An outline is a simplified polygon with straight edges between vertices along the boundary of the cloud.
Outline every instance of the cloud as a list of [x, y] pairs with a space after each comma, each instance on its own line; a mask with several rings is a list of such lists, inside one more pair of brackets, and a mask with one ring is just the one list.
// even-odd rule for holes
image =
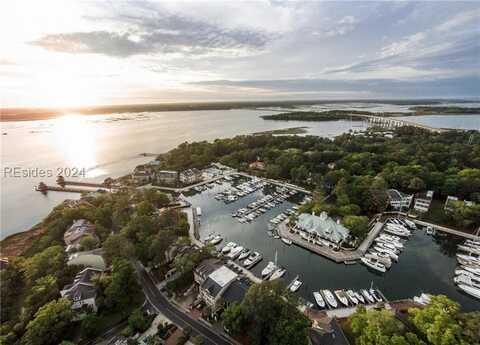
[[207, 23], [176, 15], [162, 16], [158, 18], [143, 18], [125, 15], [116, 19], [135, 24], [136, 28], [126, 32], [104, 31], [74, 32], [45, 35], [29, 43], [51, 51], [69, 53], [87, 53], [100, 54], [117, 57], [126, 57], [141, 54], [171, 53], [192, 54], [207, 54], [216, 53], [230, 55], [238, 55], [262, 49], [273, 36], [259, 31], [243, 29], [228, 29]]
[[463, 26], [473, 21], [475, 26], [478, 31], [478, 23], [480, 20], [480, 10], [475, 10], [473, 11], [463, 12], [454, 16], [445, 22], [437, 26], [435, 29], [440, 32], [443, 32], [451, 30], [460, 26]]

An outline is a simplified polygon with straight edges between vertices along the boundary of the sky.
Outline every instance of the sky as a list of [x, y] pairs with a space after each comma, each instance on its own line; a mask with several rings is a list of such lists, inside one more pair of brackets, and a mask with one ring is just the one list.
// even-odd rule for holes
[[471, 98], [480, 96], [480, 2], [464, 2], [428, 1], [421, 2], [391, 1], [371, 2], [279, 1], [157, 1], [15, 1], [0, 2], [0, 82], [2, 107], [54, 106], [58, 107], [106, 104], [157, 103], [165, 102], [324, 99], [421, 98]]

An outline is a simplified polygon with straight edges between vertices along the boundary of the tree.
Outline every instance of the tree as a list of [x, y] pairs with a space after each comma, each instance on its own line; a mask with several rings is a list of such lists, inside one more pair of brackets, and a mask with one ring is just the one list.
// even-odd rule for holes
[[57, 245], [49, 247], [41, 252], [27, 259], [24, 264], [24, 270], [27, 281], [31, 284], [41, 277], [51, 274], [52, 275], [57, 276], [61, 273], [63, 268], [65, 264], [65, 252], [62, 246]]
[[241, 305], [237, 303], [232, 303], [234, 304], [229, 305], [225, 311], [222, 316], [224, 324], [229, 333], [234, 335], [240, 335], [245, 326], [245, 322], [242, 310]]
[[408, 187], [412, 192], [418, 192], [424, 190], [426, 187], [425, 182], [419, 177], [415, 177], [411, 179], [409, 184]]
[[26, 321], [30, 320], [32, 316], [36, 313], [39, 308], [43, 305], [59, 296], [59, 292], [57, 284], [57, 278], [52, 275], [47, 275], [36, 280], [35, 285], [31, 288], [30, 292], [25, 301], [24, 306], [24, 310], [23, 317]]
[[368, 231], [368, 217], [364, 216], [346, 216], [348, 217], [344, 217], [342, 221], [345, 227], [349, 229], [351, 231], [351, 235], [357, 238], [362, 239], [367, 235]]
[[85, 250], [86, 251], [95, 249], [98, 243], [98, 240], [91, 235], [90, 234], [85, 236], [80, 240], [80, 244], [81, 250]]
[[469, 344], [464, 335], [462, 327], [458, 321], [460, 308], [458, 303], [452, 301], [442, 294], [431, 298], [431, 302], [423, 309], [413, 308], [409, 310], [410, 318], [412, 322], [419, 331], [424, 334], [429, 342], [433, 345], [467, 345]]
[[196, 345], [203, 345], [205, 343], [205, 339], [202, 336], [198, 335], [196, 336], [192, 338], [191, 337], [191, 342]]
[[103, 248], [104, 253], [103, 255], [107, 263], [112, 263], [115, 258], [120, 258], [129, 259], [133, 257], [135, 252], [135, 249], [133, 245], [124, 235], [120, 234], [115, 234], [108, 237], [104, 243]]
[[59, 343], [64, 333], [72, 320], [73, 313], [71, 309], [71, 302], [66, 299], [60, 298], [60, 299], [52, 301], [40, 308], [35, 315], [34, 319], [28, 323], [25, 334], [22, 338], [22, 344], [29, 345], [55, 345]]
[[95, 314], [90, 313], [82, 320], [81, 325], [81, 327], [84, 333], [87, 337], [91, 338], [97, 335], [100, 329], [100, 317]]
[[138, 308], [131, 313], [131, 314], [128, 319], [128, 324], [131, 329], [135, 332], [143, 332], [147, 330], [149, 326], [149, 322], [148, 321], [143, 314], [143, 312]]
[[114, 260], [112, 267], [112, 273], [111, 282], [105, 290], [106, 304], [111, 307], [117, 310], [122, 310], [127, 308], [130, 304], [132, 300], [138, 293], [140, 289], [135, 276], [134, 270], [130, 263], [126, 260], [118, 258]]

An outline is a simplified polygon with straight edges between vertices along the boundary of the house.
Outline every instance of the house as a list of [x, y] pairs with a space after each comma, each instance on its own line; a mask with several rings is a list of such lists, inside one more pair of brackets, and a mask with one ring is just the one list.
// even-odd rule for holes
[[432, 201], [434, 192], [430, 190], [425, 193], [420, 193], [416, 194], [415, 199], [414, 206], [414, 210], [419, 212], [424, 213], [428, 212]]
[[350, 235], [350, 231], [342, 225], [330, 218], [326, 212], [322, 212], [319, 216], [312, 215], [307, 213], [302, 213], [299, 217], [293, 231], [300, 231], [305, 233], [310, 238], [322, 238], [334, 243], [338, 244], [347, 239]]
[[464, 200], [459, 200], [459, 198], [455, 196], [447, 196], [447, 198], [444, 205], [444, 211], [447, 212], [452, 212], [453, 210], [453, 206], [455, 202], [460, 202], [464, 204], [466, 206], [472, 206], [473, 204], [473, 202], [472, 201]]
[[202, 175], [201, 171], [195, 168], [193, 168], [181, 172], [179, 175], [180, 182], [187, 185], [196, 183], [202, 181]]
[[259, 160], [256, 160], [256, 161], [249, 164], [249, 168], [251, 169], [258, 170], [265, 170], [265, 163]]
[[208, 276], [199, 287], [199, 296], [211, 310], [213, 312], [217, 311], [223, 304], [221, 297], [232, 283], [237, 280], [238, 274], [231, 270], [225, 266], [221, 266], [211, 273]]
[[408, 209], [412, 203], [413, 195], [406, 194], [395, 189], [388, 189], [387, 192], [389, 198], [390, 206], [395, 209], [398, 210], [405, 209], [403, 208]]
[[96, 275], [101, 274], [103, 270], [91, 267], [87, 267], [78, 273], [75, 277], [73, 283], [65, 286], [60, 292], [61, 296], [69, 299], [73, 302], [71, 308], [76, 311], [80, 311], [86, 308], [95, 312], [96, 312], [98, 308], [96, 302], [97, 290], [91, 279]]
[[156, 177], [157, 183], [162, 184], [173, 185], [177, 183], [178, 177], [178, 173], [177, 171], [167, 170], [161, 170], [156, 173]]
[[197, 284], [201, 285], [208, 277], [208, 276], [224, 264], [220, 261], [220, 260], [212, 258], [213, 259], [208, 259], [203, 261], [195, 267], [193, 271], [194, 275], [194, 280]]
[[80, 243], [83, 238], [87, 236], [91, 236], [96, 238], [95, 231], [95, 226], [86, 219], [80, 219], [74, 221], [72, 225], [65, 231], [64, 236], [64, 241], [67, 246], [67, 252], [74, 248], [79, 250], [80, 246]]
[[132, 174], [132, 180], [133, 180], [135, 184], [141, 184], [148, 183], [150, 180], [151, 175], [148, 171], [140, 169], [135, 169], [135, 170]]

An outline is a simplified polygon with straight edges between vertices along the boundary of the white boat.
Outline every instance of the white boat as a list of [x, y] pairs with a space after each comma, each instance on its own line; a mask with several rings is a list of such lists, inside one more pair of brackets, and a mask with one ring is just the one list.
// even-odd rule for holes
[[470, 286], [463, 284], [459, 284], [458, 287], [459, 288], [466, 293], [470, 295], [479, 299], [480, 299], [480, 289]]
[[244, 266], [250, 268], [252, 267], [263, 259], [263, 257], [260, 253], [256, 252], [253, 252], [243, 263]]
[[399, 258], [397, 254], [392, 251], [379, 246], [375, 246], [374, 248], [377, 252], [382, 253], [384, 253], [390, 256], [393, 260], [398, 261]]
[[396, 249], [400, 250], [404, 248], [404, 245], [401, 243], [397, 241], [395, 241], [391, 239], [380, 236], [381, 237], [376, 238], [375, 241], [383, 243], [388, 246], [391, 246], [392, 249]]
[[457, 284], [462, 284], [474, 287], [480, 289], [480, 283], [477, 282], [473, 280], [468, 276], [464, 275], [461, 275], [454, 277], [454, 282]]
[[315, 291], [314, 293], [313, 291], [313, 295], [317, 304], [320, 308], [325, 308], [326, 305], [324, 300], [322, 296], [319, 292]]
[[354, 291], [355, 297], [358, 299], [359, 303], [365, 304], [365, 300], [364, 296], [360, 293], [356, 291]]
[[[384, 247], [393, 251], [399, 251], [400, 249], [400, 248], [396, 246], [390, 241], [385, 240], [385, 239], [378, 238], [374, 240], [379, 244], [377, 245]], [[403, 244], [402, 247], [403, 249]]]
[[383, 299], [382, 298], [379, 292], [377, 292], [379, 291], [372, 288], [369, 289], [369, 294], [378, 302], [382, 302]]
[[480, 275], [477, 275], [473, 273], [463, 269], [456, 269], [455, 271], [455, 275], [458, 276], [462, 275], [470, 277], [471, 279], [475, 281], [480, 282]]
[[290, 290], [291, 292], [295, 292], [300, 288], [303, 283], [298, 279], [295, 279], [291, 286], [290, 285]]
[[230, 253], [226, 256], [231, 259], [236, 259], [240, 254], [243, 251], [244, 247], [242, 246], [236, 246], [235, 248], [231, 249]]
[[338, 303], [334, 296], [330, 290], [325, 289], [321, 291], [326, 301], [331, 307], [336, 308], [338, 307]]
[[361, 260], [365, 265], [373, 269], [383, 273], [386, 272], [386, 266], [381, 263], [377, 261], [372, 260], [365, 257], [362, 257]]
[[382, 232], [379, 236], [380, 238], [384, 238], [388, 240], [399, 242], [401, 243], [401, 238], [397, 236], [383, 233]]
[[273, 272], [269, 279], [270, 280], [275, 280], [282, 277], [286, 272], [286, 269], [285, 269], [281, 267], [279, 268]]
[[474, 247], [463, 245], [458, 245], [458, 249], [466, 252], [472, 254], [472, 253], [476, 254], [480, 254], [480, 247]]
[[414, 296], [413, 298], [414, 302], [415, 302], [422, 305], [428, 305], [431, 301], [431, 296], [432, 295], [423, 293], [419, 296]]
[[467, 262], [478, 265], [480, 265], [480, 258], [479, 256], [475, 256], [462, 254], [457, 254], [456, 256], [458, 261]]
[[222, 235], [217, 235], [212, 239], [211, 238], [210, 243], [214, 245], [216, 245], [220, 243], [223, 239], [221, 236]]
[[243, 260], [249, 256], [251, 252], [251, 250], [247, 248], [244, 248], [240, 254], [238, 258], [239, 260]]
[[292, 243], [292, 241], [291, 240], [286, 238], [282, 238], [281, 240], [283, 240], [281, 241], [288, 245], [291, 245]]
[[385, 259], [385, 257], [380, 257], [377, 252], [369, 252], [365, 254], [365, 258], [371, 259], [375, 261], [377, 261], [383, 264], [387, 269], [391, 267], [392, 264], [391, 259], [388, 255]]
[[468, 271], [477, 275], [480, 275], [480, 266], [470, 265], [463, 265], [462, 268]]
[[360, 302], [359, 301], [355, 294], [353, 290], [346, 290], [345, 292], [348, 298], [352, 304], [356, 305]]
[[210, 233], [207, 237], [205, 237], [203, 241], [204, 243], [209, 242], [215, 238], [215, 234], [214, 233]]
[[262, 271], [262, 273], [261, 271], [262, 277], [267, 278], [277, 269], [277, 267], [274, 262], [270, 261], [267, 265]]
[[237, 244], [233, 242], [230, 242], [226, 244], [222, 249], [222, 253], [225, 254], [229, 252], [234, 248], [238, 245]]
[[362, 288], [361, 293], [369, 303], [375, 303], [375, 299], [371, 296], [367, 290], [363, 289]]
[[384, 228], [384, 231], [389, 233], [395, 235], [403, 237], [408, 237], [412, 234], [407, 230], [405, 228], [405, 230], [398, 228], [388, 226]]
[[469, 239], [465, 241], [465, 244], [468, 245], [480, 246], [480, 240], [475, 240]]
[[334, 293], [337, 298], [343, 305], [347, 306], [349, 305], [348, 298], [344, 290], [335, 290]]

